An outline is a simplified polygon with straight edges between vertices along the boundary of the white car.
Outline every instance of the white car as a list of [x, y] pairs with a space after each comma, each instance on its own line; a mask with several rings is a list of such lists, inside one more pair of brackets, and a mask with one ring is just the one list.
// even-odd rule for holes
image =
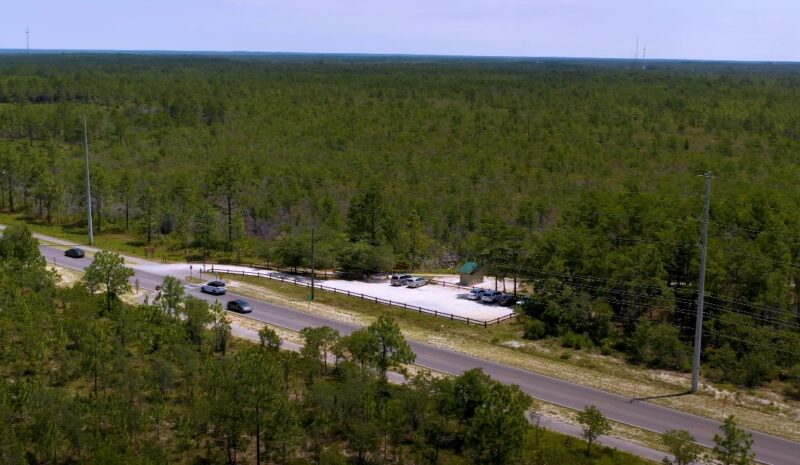
[[414, 277], [407, 280], [407, 287], [410, 288], [417, 288], [428, 284], [428, 281], [426, 279], [419, 277]]
[[483, 289], [477, 288], [473, 288], [466, 296], [467, 299], [472, 300], [478, 301], [481, 297], [484, 292], [487, 292]]
[[201, 287], [201, 291], [205, 293], [216, 295], [224, 295], [227, 291], [225, 283], [221, 281], [211, 281]]

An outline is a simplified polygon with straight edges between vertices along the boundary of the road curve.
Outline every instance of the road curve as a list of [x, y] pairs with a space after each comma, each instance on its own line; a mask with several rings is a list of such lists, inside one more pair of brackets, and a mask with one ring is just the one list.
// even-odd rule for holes
[[[673, 429], [684, 429], [690, 431], [701, 445], [713, 446], [713, 436], [718, 432], [719, 425], [717, 421], [649, 403], [542, 375], [414, 341], [408, 341], [417, 356], [416, 364], [447, 373], [457, 375], [473, 368], [479, 368], [500, 382], [519, 385], [522, 390], [537, 399], [578, 410], [594, 404], [610, 419], [660, 433]], [[219, 299], [225, 301], [237, 298], [246, 298], [253, 306], [252, 318], [298, 331], [307, 327], [329, 326], [346, 335], [360, 327], [324, 318], [308, 313], [281, 307], [234, 294], [229, 293]], [[800, 443], [758, 432], [750, 431], [754, 438], [753, 450], [758, 461], [773, 465], [800, 465]], [[57, 256], [57, 264], [81, 270], [91, 263], [91, 258], [70, 259], [63, 256], [63, 250], [47, 246], [39, 246], [42, 253], [49, 261]], [[164, 275], [135, 269], [135, 278], [143, 288], [152, 289], [163, 280]], [[187, 289], [188, 295], [212, 302], [218, 298], [201, 293], [198, 288]]]

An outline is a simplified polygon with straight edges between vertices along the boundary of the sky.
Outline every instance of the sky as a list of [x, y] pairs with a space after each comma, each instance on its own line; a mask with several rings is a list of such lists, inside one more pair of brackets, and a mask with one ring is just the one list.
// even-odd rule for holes
[[778, 61], [800, 61], [800, 0], [392, 0], [0, 0], [0, 49], [25, 49], [26, 27], [30, 29], [31, 49], [154, 50], [409, 54], [560, 57], [633, 58], [638, 35], [640, 48], [646, 47], [647, 58]]

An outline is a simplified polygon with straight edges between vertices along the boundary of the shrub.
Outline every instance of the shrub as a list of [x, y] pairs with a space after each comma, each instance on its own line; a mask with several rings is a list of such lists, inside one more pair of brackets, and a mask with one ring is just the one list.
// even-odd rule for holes
[[525, 321], [524, 328], [524, 338], [532, 340], [538, 340], [544, 338], [546, 335], [546, 330], [545, 325], [542, 321], [532, 318]]
[[578, 334], [569, 331], [562, 336], [562, 346], [569, 348], [575, 349], [588, 348], [592, 347], [592, 341], [590, 337], [584, 333]]
[[796, 364], [790, 371], [789, 369], [788, 375], [786, 380], [787, 384], [785, 391], [786, 395], [795, 399], [800, 400], [800, 364]]
[[651, 367], [684, 370], [688, 369], [689, 365], [688, 349], [679, 339], [678, 328], [670, 326], [652, 324], [647, 316], [640, 319], [630, 340], [629, 353], [633, 361], [644, 363]]

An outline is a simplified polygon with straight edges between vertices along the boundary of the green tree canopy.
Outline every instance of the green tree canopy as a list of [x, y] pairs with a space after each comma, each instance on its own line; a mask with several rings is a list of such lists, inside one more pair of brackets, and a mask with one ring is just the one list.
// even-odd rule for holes
[[583, 437], [587, 442], [587, 447], [586, 452], [587, 456], [591, 456], [591, 448], [600, 436], [608, 434], [611, 430], [611, 426], [609, 422], [598, 408], [592, 404], [577, 414], [577, 419], [583, 428], [582, 433]]
[[124, 258], [115, 253], [104, 251], [100, 251], [95, 254], [93, 262], [85, 270], [84, 275], [82, 280], [87, 289], [91, 292], [95, 292], [100, 291], [105, 293], [106, 297], [106, 307], [109, 312], [111, 309], [112, 301], [125, 293], [130, 292], [131, 288], [129, 280], [134, 274], [133, 270], [124, 266]]

